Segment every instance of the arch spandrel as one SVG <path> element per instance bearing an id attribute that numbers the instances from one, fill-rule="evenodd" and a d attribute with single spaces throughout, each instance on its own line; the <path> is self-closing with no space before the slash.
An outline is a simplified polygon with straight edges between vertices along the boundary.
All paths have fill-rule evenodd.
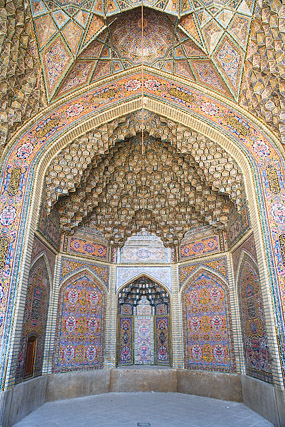
<path id="1" fill-rule="evenodd" d="M 164 283 L 164 280 L 160 280 L 149 272 L 147 272 L 142 268 L 139 272 L 131 277 L 127 278 L 126 280 L 119 284 L 118 289 L 117 287 L 116 292 L 117 296 L 122 290 L 133 282 L 138 280 L 143 277 L 157 284 L 166 292 L 170 295 L 172 294 L 172 290 L 168 283 Z"/>
<path id="2" fill-rule="evenodd" d="M 283 230 L 284 205 L 282 201 L 284 159 L 280 150 L 281 146 L 275 138 L 262 124 L 229 101 L 195 85 L 187 86 L 184 79 L 168 80 L 163 73 L 150 72 L 146 69 L 144 77 L 144 99 L 140 100 L 142 83 L 140 73 L 130 72 L 120 76 L 115 82 L 106 81 L 101 86 L 97 85 L 73 98 L 66 98 L 63 102 L 54 104 L 22 129 L 12 140 L 4 158 L 1 179 L 2 189 L 1 193 L 0 220 L 2 231 L 1 261 L 6 265 L 1 271 L 3 292 L 8 297 L 2 300 L 2 314 L 6 317 L 2 324 L 4 334 L 3 349 L 6 349 L 8 332 L 11 326 L 12 309 L 15 296 L 16 283 L 22 283 L 24 268 L 18 269 L 28 261 L 27 240 L 35 224 L 39 201 L 39 193 L 43 177 L 43 173 L 52 157 L 69 142 L 90 129 L 143 107 L 199 131 L 224 146 L 240 164 L 244 172 L 248 196 L 256 220 L 255 231 L 259 237 L 263 234 L 263 239 L 259 238 L 258 251 L 264 267 L 272 279 L 272 287 L 274 298 L 279 308 L 277 314 L 280 336 L 283 329 L 281 295 L 284 285 L 285 268 L 282 263 L 279 245 L 279 236 Z M 271 184 L 266 173 L 267 167 L 273 167 L 277 172 L 278 182 L 277 191 L 271 191 Z M 14 168 L 20 170 L 20 177 L 11 182 Z M 25 221 L 26 229 L 20 228 L 20 223 Z M 20 263 L 19 257 L 20 253 L 22 258 Z"/>

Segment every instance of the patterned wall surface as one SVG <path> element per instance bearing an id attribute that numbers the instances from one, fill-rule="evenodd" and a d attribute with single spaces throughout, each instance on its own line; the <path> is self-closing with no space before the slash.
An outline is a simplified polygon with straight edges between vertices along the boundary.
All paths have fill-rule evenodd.
<path id="1" fill-rule="evenodd" d="M 241 319 L 245 358 L 246 373 L 256 378 L 272 383 L 273 381 L 271 369 L 271 357 L 268 348 L 267 334 L 266 334 L 264 314 L 258 271 L 254 264 L 247 255 L 243 260 L 240 270 L 238 284 L 238 288 L 240 301 Z"/>
<path id="2" fill-rule="evenodd" d="M 156 338 L 155 347 L 156 354 L 155 356 L 157 364 L 165 365 L 169 365 L 170 361 L 170 352 L 169 325 L 169 321 L 168 317 L 160 317 L 156 316 L 155 321 L 156 322 L 155 327 Z"/>
<path id="3" fill-rule="evenodd" d="M 18 278 L 18 261 L 23 248 L 23 237 L 27 231 L 21 224 L 21 218 L 26 218 L 26 210 L 31 199 L 32 189 L 29 183 L 33 180 L 33 168 L 44 151 L 61 132 L 68 130 L 100 111 L 108 103 L 108 107 L 141 94 L 141 74 L 134 74 L 113 82 L 111 88 L 109 83 L 95 88 L 62 105 L 58 105 L 54 111 L 48 111 L 36 122 L 31 124 L 28 130 L 19 135 L 17 140 L 4 161 L 1 173 L 1 242 L 0 262 L 1 268 L 1 301 L 0 305 L 1 313 L 0 332 L 5 345 L 10 330 L 12 318 L 11 308 L 15 300 L 15 291 Z M 284 161 L 274 140 L 259 126 L 233 107 L 216 99 L 211 95 L 182 84 L 178 85 L 155 73 L 147 72 L 144 80 L 146 100 L 150 103 L 153 96 L 174 107 L 180 108 L 213 125 L 230 139 L 240 151 L 246 153 L 255 168 L 255 189 L 258 197 L 260 218 L 263 229 L 263 238 L 266 250 L 265 256 L 271 276 L 271 283 L 277 318 L 277 325 L 280 342 L 280 354 L 284 363 L 283 346 L 284 335 L 283 302 L 280 297 L 284 290 L 284 267 L 281 255 L 279 238 L 284 232 L 284 208 L 282 204 L 283 184 L 280 177 L 280 190 L 278 195 L 273 187 L 269 186 L 269 180 L 265 172 L 268 166 L 274 166 L 282 178 Z M 11 168 L 18 167 L 25 169 L 21 193 L 11 197 L 8 192 Z M 174 86 L 182 95 L 178 98 L 172 95 L 169 90 Z M 183 94 L 191 95 L 191 104 L 181 98 Z M 98 96 L 103 92 L 110 95 L 107 101 Z M 81 108 L 73 109 L 74 104 Z M 9 203 L 9 212 L 6 210 Z M 3 369 L 1 379 L 3 382 Z"/>
<path id="4" fill-rule="evenodd" d="M 284 114 L 285 112 L 284 99 L 284 84 L 285 80 L 284 65 L 284 56 L 285 52 L 284 41 L 284 24 L 285 8 L 284 1 L 280 0 L 257 0 L 251 32 L 244 69 L 244 75 L 240 99 L 240 104 L 249 110 L 252 114 L 263 119 L 270 129 L 275 131 L 284 145 L 285 139 Z"/>
<path id="5" fill-rule="evenodd" d="M 48 216 L 46 211 L 45 206 L 41 205 L 39 218 L 38 223 L 38 230 L 40 231 L 50 244 L 52 244 L 58 251 L 60 247 L 61 235 L 59 225 L 60 224 L 59 220 L 59 216 L 56 210 L 52 210 Z M 45 190 L 42 197 L 45 198 Z"/>
<path id="6" fill-rule="evenodd" d="M 58 312 L 58 318 L 56 335 L 54 357 L 54 372 L 61 372 L 75 370 L 103 368 L 103 362 L 104 340 L 105 316 L 105 294 L 101 287 L 88 277 L 88 275 L 79 274 L 71 279 L 60 289 Z"/>
<path id="7" fill-rule="evenodd" d="M 39 255 L 43 254 L 47 257 L 50 268 L 50 270 L 52 277 L 53 277 L 55 265 L 55 260 L 56 254 L 52 251 L 35 235 L 33 245 L 31 259 L 31 264 Z"/>
<path id="8" fill-rule="evenodd" d="M 65 279 L 66 278 L 70 275 L 72 275 L 77 271 L 88 268 L 89 269 L 101 280 L 102 280 L 108 290 L 109 282 L 108 284 L 109 274 L 109 267 L 107 266 L 98 265 L 96 264 L 79 261 L 75 261 L 74 259 L 64 257 L 62 258 L 61 271 L 61 280 Z"/>
<path id="9" fill-rule="evenodd" d="M 221 275 L 226 279 L 228 278 L 228 273 L 226 257 L 222 257 L 209 261 L 206 260 L 202 262 L 192 262 L 194 263 L 184 265 L 184 264 L 179 266 L 179 279 L 180 287 L 182 287 L 184 283 L 186 283 L 187 280 L 194 272 L 196 270 L 203 266 L 207 266 L 206 267 L 214 272 L 218 272 Z"/>
<path id="10" fill-rule="evenodd" d="M 117 267 L 117 271 L 116 290 L 117 290 L 123 285 L 127 283 L 133 279 L 139 276 L 144 274 L 152 278 L 162 284 L 171 292 L 172 288 L 171 267 L 152 267 L 147 266 L 143 267 Z"/>
<path id="11" fill-rule="evenodd" d="M 118 348 L 118 363 L 120 366 L 129 365 L 133 364 L 133 317 L 119 317 L 119 326 L 118 341 L 119 339 Z"/>
<path id="12" fill-rule="evenodd" d="M 221 2 L 200 2 L 196 0 L 152 2 L 147 0 L 144 5 L 154 9 L 144 8 L 144 38 L 142 47 L 141 14 L 141 8 L 136 8 L 140 3 L 93 0 L 82 1 L 65 4 L 48 0 L 30 0 L 32 14 L 44 75 L 48 100 L 54 97 L 61 97 L 87 84 L 132 67 L 142 62 L 142 48 L 144 63 L 172 74 L 176 74 L 197 82 L 228 97 L 238 99 L 243 68 L 255 0 L 229 0 Z M 126 12 L 114 20 L 110 16 L 121 12 Z"/>
<path id="13" fill-rule="evenodd" d="M 250 225 L 249 220 L 249 215 L 247 206 L 244 206 L 239 213 L 235 212 L 234 212 L 229 216 L 229 220 L 227 232 L 227 242 L 230 249 L 242 236 L 249 228 Z"/>
<path id="14" fill-rule="evenodd" d="M 34 370 L 34 376 L 38 376 L 41 375 L 42 370 L 45 339 L 47 316 L 48 311 L 50 287 L 48 271 L 43 256 L 32 266 L 29 276 L 28 283 L 28 287 L 25 306 L 24 316 L 20 346 L 20 351 L 18 357 L 18 361 L 16 373 L 16 382 L 20 382 L 24 379 L 24 374 L 26 351 L 28 338 L 33 335 L 37 337 L 36 352 Z"/>
<path id="15" fill-rule="evenodd" d="M 197 369 L 230 372 L 235 372 L 235 360 L 231 333 L 231 319 L 229 303 L 229 293 L 226 285 L 219 280 L 216 276 L 206 271 L 197 274 L 183 290 L 182 296 L 184 329 L 185 355 L 185 367 L 189 369 Z"/>
<path id="16" fill-rule="evenodd" d="M 233 266 L 233 270 L 236 276 L 238 268 L 238 266 L 242 252 L 242 251 L 246 251 L 247 252 L 252 256 L 256 263 L 257 263 L 257 256 L 255 244 L 254 236 L 252 233 L 232 254 Z"/>
<path id="17" fill-rule="evenodd" d="M 171 261 L 171 248 L 165 248 L 163 242 L 160 238 L 153 234 L 144 231 L 136 234 L 127 239 L 124 246 L 119 250 L 118 261 L 120 263 L 166 263 Z"/>
<path id="18" fill-rule="evenodd" d="M 134 317 L 134 363 L 140 365 L 150 365 L 154 364 L 154 333 L 153 316 L 149 315 L 145 315 L 139 316 L 140 315 Z"/>
<path id="19" fill-rule="evenodd" d="M 193 257 L 208 254 L 216 253 L 220 251 L 220 249 L 219 236 L 213 236 L 203 239 L 198 240 L 200 241 L 194 241 L 180 246 L 180 259 L 182 260 Z"/>
<path id="20" fill-rule="evenodd" d="M 107 259 L 107 246 L 100 244 L 92 242 L 94 241 L 82 239 L 78 237 L 71 237 L 67 240 L 69 240 L 68 251 L 70 253 L 76 253 L 82 256 L 85 256 L 97 258 L 105 260 Z"/>
<path id="21" fill-rule="evenodd" d="M 37 43 L 32 31 L 31 32 L 32 20 L 31 13 L 27 4 L 24 0 L 12 0 L 12 1 L 1 3 L 0 16 L 0 26 L 1 30 L 0 49 L 1 60 L 0 75 L 0 156 L 6 144 L 15 132 L 25 122 L 40 111 L 46 106 L 45 92 L 43 78 L 41 72 L 41 65 L 37 47 Z"/>

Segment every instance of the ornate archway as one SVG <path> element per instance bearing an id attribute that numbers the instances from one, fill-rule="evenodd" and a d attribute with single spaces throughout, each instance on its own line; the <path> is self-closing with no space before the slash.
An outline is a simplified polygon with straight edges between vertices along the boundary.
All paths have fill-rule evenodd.
<path id="1" fill-rule="evenodd" d="M 162 287 L 146 276 L 141 277 L 121 288 L 118 295 L 118 333 L 117 356 L 118 366 L 137 365 L 162 365 L 169 366 L 171 362 L 170 321 L 170 298 L 168 292 Z"/>
<path id="2" fill-rule="evenodd" d="M 3 287 L 6 297 L 3 301 L 2 306 L 5 319 L 2 326 L 5 328 L 2 357 L 6 355 L 8 334 L 13 316 L 17 316 L 14 310 L 25 293 L 26 279 L 23 266 L 27 265 L 29 261 L 28 249 L 35 224 L 39 201 L 37 195 L 43 179 L 42 174 L 53 155 L 71 140 L 90 129 L 141 107 L 140 93 L 141 75 L 133 72 L 124 75 L 114 83 L 106 81 L 105 85 L 95 86 L 71 101 L 56 104 L 39 117 L 37 123 L 27 125 L 20 134 L 14 138 L 6 152 L 1 178 L 3 183 L 2 190 L 2 203 L 9 205 L 8 211 L 5 205 L 1 208 L 1 223 L 3 230 L 1 239 L 2 247 L 2 271 Z M 282 190 L 279 179 L 283 165 L 283 159 L 280 154 L 278 142 L 258 122 L 231 103 L 215 95 L 204 92 L 195 85 L 188 86 L 182 79 L 174 83 L 169 81 L 163 73 L 155 73 L 146 68 L 144 102 L 145 108 L 188 126 L 208 136 L 223 146 L 239 161 L 246 179 L 246 188 L 255 232 L 262 279 L 262 291 L 266 294 L 269 306 L 271 290 L 277 306 L 275 321 L 268 326 L 273 338 L 275 325 L 278 325 L 280 337 L 282 341 L 283 321 L 281 299 L 283 268 L 278 237 L 282 234 L 282 208 L 279 203 Z M 276 364 L 276 382 L 281 384 L 281 371 Z M 26 230 L 20 229 L 20 222 L 26 221 L 28 225 Z M 269 274 L 263 275 L 265 271 L 270 273 L 272 283 L 268 283 Z M 16 283 L 21 283 L 17 288 L 18 299 L 16 299 Z M 179 145 L 183 150 L 183 140 Z M 272 168 L 278 171 L 275 176 Z M 8 379 L 10 369 L 7 365 Z M 171 105 L 166 107 L 165 100 Z M 268 306 L 269 312 L 273 309 Z M 273 248 L 279 249 L 274 252 Z"/>

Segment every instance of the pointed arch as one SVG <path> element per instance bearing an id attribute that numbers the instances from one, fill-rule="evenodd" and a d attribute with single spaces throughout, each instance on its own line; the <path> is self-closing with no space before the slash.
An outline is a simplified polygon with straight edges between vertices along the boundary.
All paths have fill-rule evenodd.
<path id="1" fill-rule="evenodd" d="M 31 266 L 30 271 L 37 262 L 39 260 L 42 258 L 43 258 L 46 266 L 49 279 L 50 289 L 53 285 L 53 274 L 51 268 L 50 263 L 46 254 L 44 250 L 41 252 L 35 257 L 31 263 Z"/>
<path id="2" fill-rule="evenodd" d="M 130 279 L 128 279 L 121 285 L 119 287 L 116 291 L 116 294 L 120 294 L 118 293 L 122 291 L 121 290 L 133 282 L 143 277 L 145 277 L 162 287 L 167 294 L 171 295 L 171 290 L 162 282 L 148 273 L 144 273 L 143 271 L 134 276 Z"/>
<path id="3" fill-rule="evenodd" d="M 272 357 L 269 348 L 265 321 L 263 300 L 260 287 L 260 282 L 258 268 L 256 262 L 250 253 L 244 250 L 241 253 L 237 273 L 237 279 L 236 283 L 240 309 L 242 334 L 246 373 L 255 378 L 271 383 L 273 382 L 272 369 L 271 365 Z"/>
<path id="4" fill-rule="evenodd" d="M 133 279 L 120 288 L 117 296 L 118 316 L 117 355 L 118 366 L 137 364 L 158 365 L 170 365 L 171 359 L 170 334 L 170 296 L 169 292 L 165 286 L 159 284 L 157 281 L 142 273 L 135 279 Z"/>
<path id="5" fill-rule="evenodd" d="M 236 283 L 238 284 L 240 280 L 241 270 L 242 267 L 244 262 L 245 262 L 247 258 L 251 264 L 252 263 L 257 271 L 258 271 L 258 266 L 257 262 L 251 253 L 247 250 L 243 248 L 240 254 L 238 263 L 236 271 Z"/>
<path id="6" fill-rule="evenodd" d="M 94 272 L 94 271 L 91 266 L 85 265 L 81 265 L 83 266 L 79 268 L 74 271 L 71 272 L 65 276 L 62 280 L 60 284 L 60 289 L 66 285 L 66 283 L 70 281 L 70 280 L 74 280 L 77 276 L 82 276 L 82 274 L 86 274 L 90 276 L 90 278 L 94 279 L 99 285 L 100 283 L 101 290 L 106 294 L 107 288 L 106 290 L 106 285 L 100 276 Z"/>
<path id="7" fill-rule="evenodd" d="M 266 297 L 267 309 L 271 314 L 270 332 L 275 349 L 275 360 L 276 384 L 283 385 L 281 366 L 278 361 L 280 354 L 282 358 L 281 363 L 285 367 L 285 356 L 282 352 L 285 331 L 281 296 L 284 268 L 279 260 L 281 256 L 278 237 L 281 232 L 280 205 L 278 201 L 283 190 L 281 184 L 277 194 L 270 192 L 270 198 L 265 198 L 265 192 L 270 191 L 266 169 L 269 164 L 277 169 L 281 178 L 284 167 L 284 158 L 281 152 L 281 146 L 273 134 L 258 120 L 235 104 L 216 94 L 178 78 L 174 82 L 169 80 L 166 74 L 146 68 L 144 98 L 144 108 L 199 132 L 221 145 L 238 161 L 244 174 L 247 194 L 254 232 L 256 238 L 259 267 L 263 283 L 262 290 Z M 4 251 L 2 255 L 8 264 L 9 272 L 4 284 L 8 295 L 7 304 L 2 307 L 4 320 L 1 357 L 1 383 L 9 384 L 12 363 L 9 361 L 7 370 L 3 360 L 9 358 L 8 349 L 10 342 L 14 342 L 16 331 L 12 322 L 27 279 L 24 272 L 27 271 L 33 234 L 39 209 L 39 200 L 36 189 L 42 186 L 44 173 L 51 159 L 68 143 L 89 130 L 129 113 L 141 109 L 141 74 L 136 69 L 121 74 L 116 81 L 108 79 L 52 105 L 24 126 L 12 139 L 4 153 L 0 178 L 1 200 L 0 213 L 5 215 L 5 198 L 8 194 L 9 182 L 13 168 L 20 168 L 23 176 L 20 196 L 13 206 L 15 216 L 5 228 L 8 238 L 11 239 L 10 253 Z M 79 115 L 68 114 L 74 103 L 81 105 Z M 136 80 L 140 84 L 130 90 L 129 82 Z M 275 332 L 277 326 L 281 344 L 278 348 Z M 276 311 L 270 304 L 272 294 Z M 24 229 L 20 227 L 21 222 L 27 224 Z M 99 97 L 103 92 L 105 97 Z"/>
<path id="8" fill-rule="evenodd" d="M 214 275 L 215 276 L 221 281 L 226 288 L 228 288 L 228 284 L 224 276 L 221 274 L 216 270 L 202 263 L 199 263 L 193 270 L 186 279 L 183 283 L 181 287 L 180 291 L 182 294 L 185 288 L 193 278 L 194 277 L 204 271 Z"/>
<path id="9" fill-rule="evenodd" d="M 47 316 L 49 304 L 52 275 L 47 257 L 45 253 L 40 253 L 32 263 L 29 274 L 27 291 L 25 301 L 25 308 L 21 334 L 20 349 L 18 349 L 18 361 L 15 376 L 16 383 L 21 381 L 25 378 L 28 350 L 29 337 L 36 337 L 36 341 L 32 342 L 37 345 L 34 349 L 33 362 L 33 366 L 30 366 L 29 377 L 41 375 L 43 363 L 47 321 Z"/>
<path id="10" fill-rule="evenodd" d="M 106 289 L 102 281 L 98 279 L 94 272 L 84 268 L 64 280 L 59 290 L 59 294 L 57 316 L 53 364 L 53 372 L 60 372 L 91 369 L 100 369 L 103 367 L 104 355 L 104 342 L 106 307 Z"/>
<path id="11" fill-rule="evenodd" d="M 225 372 L 235 372 L 235 357 L 233 344 L 232 327 L 228 285 L 224 279 L 210 271 L 206 268 L 202 267 L 193 273 L 187 281 L 182 290 L 183 329 L 184 331 L 185 367 L 189 369 L 194 369 L 213 370 Z"/>

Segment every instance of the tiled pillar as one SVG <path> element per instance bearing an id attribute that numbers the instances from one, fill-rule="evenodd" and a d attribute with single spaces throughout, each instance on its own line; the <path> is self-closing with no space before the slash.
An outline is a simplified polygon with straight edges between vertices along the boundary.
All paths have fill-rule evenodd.
<path id="1" fill-rule="evenodd" d="M 117 318 L 117 309 L 116 286 L 116 266 L 114 265 L 110 266 L 109 282 L 109 291 L 107 295 L 106 314 L 105 339 L 104 368 L 111 368 L 116 366 L 116 351 L 117 333 L 116 335 L 117 326 L 116 322 Z"/>
<path id="2" fill-rule="evenodd" d="M 55 337 L 57 318 L 58 304 L 60 285 L 60 273 L 61 269 L 62 259 L 61 255 L 57 255 L 56 259 L 53 283 L 50 290 L 50 297 L 48 315 L 47 321 L 46 336 L 44 352 L 43 369 L 43 374 L 48 374 L 52 373 L 53 360 L 55 348 Z"/>
<path id="3" fill-rule="evenodd" d="M 235 281 L 232 258 L 232 254 L 227 254 L 228 278 L 228 283 L 230 299 L 230 303 L 232 323 L 232 331 L 234 346 L 235 357 L 236 367 L 237 373 L 245 373 L 245 367 L 243 349 L 243 342 L 241 328 L 240 312 L 239 309 L 238 290 Z"/>
<path id="4" fill-rule="evenodd" d="M 173 264 L 172 269 L 172 296 L 171 307 L 172 329 L 171 327 L 172 334 L 173 368 L 184 368 L 184 356 L 183 333 L 182 311 L 181 300 L 181 296 L 179 290 L 179 285 L 178 266 Z"/>

